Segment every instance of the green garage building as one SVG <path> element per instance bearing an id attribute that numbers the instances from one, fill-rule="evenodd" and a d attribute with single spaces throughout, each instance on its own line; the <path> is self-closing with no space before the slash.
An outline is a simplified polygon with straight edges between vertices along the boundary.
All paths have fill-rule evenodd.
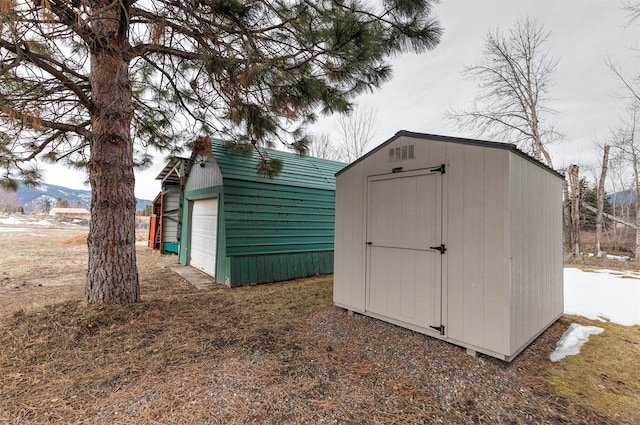
<path id="1" fill-rule="evenodd" d="M 179 254 L 179 263 L 193 266 L 212 276 L 219 282 L 232 287 L 284 280 L 333 272 L 335 189 L 335 174 L 347 164 L 311 157 L 302 157 L 295 154 L 266 148 L 266 155 L 283 161 L 283 168 L 279 175 L 272 179 L 259 175 L 256 168 L 261 156 L 255 150 L 249 155 L 234 154 L 225 148 L 223 141 L 213 140 L 211 156 L 198 156 L 192 165 L 184 186 Z"/>

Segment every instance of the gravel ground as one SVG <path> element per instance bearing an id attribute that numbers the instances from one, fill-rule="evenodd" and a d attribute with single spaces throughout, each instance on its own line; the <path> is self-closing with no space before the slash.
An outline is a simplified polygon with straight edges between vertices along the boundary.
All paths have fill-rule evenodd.
<path id="1" fill-rule="evenodd" d="M 510 364 L 486 356 L 470 357 L 462 348 L 364 316 L 350 316 L 343 310 L 331 307 L 323 309 L 293 329 L 257 331 L 252 336 L 239 339 L 226 335 L 210 342 L 210 358 L 204 362 L 156 372 L 109 396 L 108 402 L 96 401 L 92 415 L 79 418 L 81 423 L 285 424 L 591 424 L 608 423 L 604 419 L 577 411 L 562 401 L 551 396 L 548 386 L 537 373 L 542 371 L 548 355 L 565 326 L 558 322 Z"/>

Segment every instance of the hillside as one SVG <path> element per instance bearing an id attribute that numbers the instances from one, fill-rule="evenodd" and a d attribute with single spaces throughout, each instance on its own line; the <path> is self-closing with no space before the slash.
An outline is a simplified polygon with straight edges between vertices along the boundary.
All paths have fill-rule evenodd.
<path id="1" fill-rule="evenodd" d="M 73 207 L 80 206 L 89 209 L 91 200 L 91 192 L 88 190 L 73 189 L 61 186 L 49 184 L 43 184 L 35 188 L 31 188 L 24 186 L 22 182 L 18 180 L 18 190 L 15 194 L 11 193 L 4 193 L 4 197 L 0 194 L 0 207 L 4 208 L 2 198 L 10 199 L 10 202 L 3 202 L 7 204 L 18 204 L 14 206 L 22 206 L 25 212 L 34 212 L 41 211 L 48 200 L 51 208 L 58 206 L 59 199 L 68 201 L 68 206 Z M 136 199 L 136 210 L 143 210 L 147 205 L 151 205 L 152 201 L 148 200 Z"/>

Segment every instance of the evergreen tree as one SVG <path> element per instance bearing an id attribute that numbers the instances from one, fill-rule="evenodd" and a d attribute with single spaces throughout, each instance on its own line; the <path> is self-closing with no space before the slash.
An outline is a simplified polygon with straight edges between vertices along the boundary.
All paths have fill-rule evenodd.
<path id="1" fill-rule="evenodd" d="M 0 0 L 0 149 L 0 163 L 8 168 L 0 182 L 9 188 L 16 175 L 36 181 L 40 172 L 29 164 L 36 158 L 87 168 L 92 193 L 86 297 L 90 303 L 123 303 L 139 301 L 138 275 L 135 260 L 135 223 L 134 166 L 149 163 L 149 145 L 174 155 L 197 136 L 219 135 L 238 143 L 246 143 L 255 148 L 279 140 L 304 154 L 309 140 L 303 135 L 304 124 L 314 120 L 317 113 L 348 112 L 356 95 L 380 86 L 392 76 L 388 58 L 405 51 L 422 52 L 437 45 L 442 31 L 431 10 L 435 0 L 381 0 L 374 2 L 354 0 L 158 0 L 150 1 L 128 0 Z M 282 166 L 266 155 L 259 171 L 273 176 Z"/>
<path id="2" fill-rule="evenodd" d="M 590 187 L 584 178 L 580 180 L 581 190 L 581 204 L 587 204 L 594 208 L 596 207 L 597 201 L 597 185 Z M 580 208 L 580 216 L 581 230 L 591 231 L 595 231 L 596 217 L 596 213 L 585 208 Z M 612 214 L 612 207 L 605 193 L 603 211 L 608 214 Z M 605 219 L 603 221 L 604 229 L 610 225 L 610 220 Z"/>

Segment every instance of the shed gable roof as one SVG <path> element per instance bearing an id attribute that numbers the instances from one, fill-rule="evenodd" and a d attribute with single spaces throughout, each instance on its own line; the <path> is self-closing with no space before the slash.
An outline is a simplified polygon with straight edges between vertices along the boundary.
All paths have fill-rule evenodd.
<path id="1" fill-rule="evenodd" d="M 394 141 L 403 136 L 412 138 L 439 141 L 449 143 L 457 143 L 478 146 L 495 149 L 501 149 L 510 151 L 544 169 L 560 178 L 564 179 L 563 175 L 534 158 L 520 150 L 514 144 L 508 143 L 486 141 L 480 140 L 430 134 L 413 132 L 404 130 L 400 130 L 394 136 L 387 140 L 377 147 L 350 164 L 337 172 L 336 176 L 341 174 L 356 164 L 362 161 L 366 158 L 384 148 Z"/>
<path id="2" fill-rule="evenodd" d="M 264 149 L 270 158 L 278 159 L 283 162 L 283 167 L 279 175 L 271 179 L 258 174 L 257 167 L 261 157 L 255 149 L 249 155 L 234 154 L 224 147 L 224 142 L 220 140 L 212 140 L 212 153 L 224 179 L 230 179 L 309 188 L 335 190 L 335 174 L 347 165 L 345 163 L 312 157 L 266 148 L 260 148 L 260 152 Z"/>

